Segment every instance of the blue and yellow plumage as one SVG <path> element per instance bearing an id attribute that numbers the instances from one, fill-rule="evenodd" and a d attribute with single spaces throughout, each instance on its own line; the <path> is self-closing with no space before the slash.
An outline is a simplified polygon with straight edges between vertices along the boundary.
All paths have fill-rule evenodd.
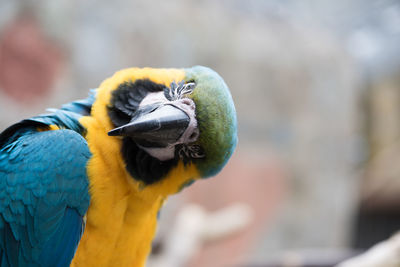
<path id="1" fill-rule="evenodd" d="M 155 230 L 158 211 L 167 197 L 197 179 L 214 175 L 226 164 L 237 143 L 235 111 L 230 93 L 222 79 L 212 70 L 201 66 L 188 69 L 143 69 L 133 68 L 120 71 L 105 81 L 84 100 L 72 102 L 47 114 L 27 119 L 8 128 L 0 136 L 0 266 L 144 266 Z"/>

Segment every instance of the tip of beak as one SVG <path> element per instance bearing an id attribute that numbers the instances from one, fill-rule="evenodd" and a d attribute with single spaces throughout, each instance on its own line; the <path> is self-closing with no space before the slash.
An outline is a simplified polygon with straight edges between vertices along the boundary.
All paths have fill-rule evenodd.
<path id="1" fill-rule="evenodd" d="M 108 132 L 108 136 L 119 136 L 121 134 L 121 130 L 120 128 L 117 128 L 113 129 Z"/>

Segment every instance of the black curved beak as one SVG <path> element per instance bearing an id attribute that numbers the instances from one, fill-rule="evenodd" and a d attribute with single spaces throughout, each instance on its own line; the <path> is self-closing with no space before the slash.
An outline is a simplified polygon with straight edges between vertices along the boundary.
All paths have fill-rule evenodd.
<path id="1" fill-rule="evenodd" d="M 172 105 L 166 104 L 167 105 L 162 105 L 156 108 L 148 106 L 144 106 L 136 111 L 132 119 L 129 123 L 114 129 L 108 132 L 108 136 L 128 136 L 142 144 L 156 144 L 159 146 L 166 146 L 175 143 L 182 135 L 185 131 L 190 121 L 189 116 L 182 110 Z"/>

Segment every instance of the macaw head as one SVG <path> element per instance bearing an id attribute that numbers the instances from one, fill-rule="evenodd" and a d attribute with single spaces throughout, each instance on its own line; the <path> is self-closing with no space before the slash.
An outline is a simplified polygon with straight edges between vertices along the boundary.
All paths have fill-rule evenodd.
<path id="1" fill-rule="evenodd" d="M 118 140 L 121 154 L 127 171 L 133 180 L 139 183 L 141 188 L 157 188 L 159 194 L 166 194 L 174 193 L 184 186 L 199 178 L 205 178 L 217 174 L 227 162 L 232 154 L 237 143 L 237 125 L 235 107 L 229 90 L 222 78 L 214 71 L 205 67 L 198 66 L 188 69 L 155 69 L 147 68 L 141 69 L 135 68 L 122 70 L 109 79 L 103 82 L 99 89 L 97 98 L 103 103 L 94 106 L 93 116 L 104 117 L 103 125 L 109 137 Z"/>

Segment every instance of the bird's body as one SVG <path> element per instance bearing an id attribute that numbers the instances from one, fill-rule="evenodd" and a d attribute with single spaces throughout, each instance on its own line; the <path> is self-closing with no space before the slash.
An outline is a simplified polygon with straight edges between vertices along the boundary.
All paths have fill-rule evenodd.
<path id="1" fill-rule="evenodd" d="M 230 94 L 223 81 L 215 72 L 203 67 L 188 69 L 139 69 L 135 68 L 123 70 L 106 80 L 87 99 L 70 103 L 46 115 L 37 116 L 14 125 L 3 132 L 0 137 L 0 266 L 86 266 L 144 266 L 156 228 L 157 214 L 166 198 L 198 178 L 212 176 L 221 169 L 231 155 L 236 144 L 236 119 Z"/>

